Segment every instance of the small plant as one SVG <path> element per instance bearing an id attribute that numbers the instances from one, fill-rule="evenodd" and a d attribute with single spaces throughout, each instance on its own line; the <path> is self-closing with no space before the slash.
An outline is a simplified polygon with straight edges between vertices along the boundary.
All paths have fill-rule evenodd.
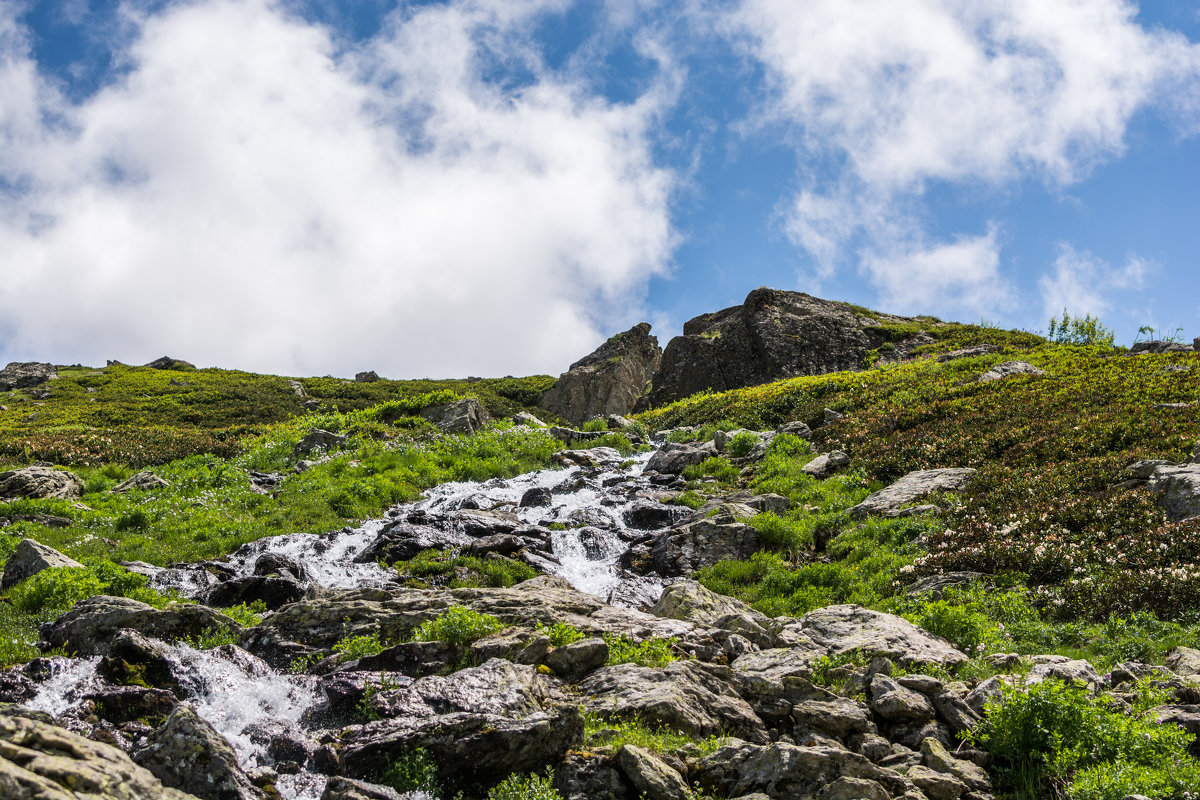
<path id="1" fill-rule="evenodd" d="M 378 777 L 379 783 L 393 788 L 402 793 L 421 792 L 434 796 L 437 791 L 437 767 L 424 749 L 417 748 L 403 753 L 390 762 Z"/>
<path id="2" fill-rule="evenodd" d="M 1140 341 L 1152 341 L 1156 340 L 1171 343 L 1179 343 L 1183 341 L 1183 329 L 1178 327 L 1170 331 L 1160 330 L 1148 325 L 1139 327 L 1137 335 L 1134 340 L 1135 345 Z"/>
<path id="3" fill-rule="evenodd" d="M 697 481 L 707 477 L 715 478 L 719 484 L 736 484 L 740 474 L 740 470 L 721 457 L 711 457 L 697 465 L 691 465 L 684 469 L 683 475 L 687 480 Z"/>
<path id="4" fill-rule="evenodd" d="M 1061 320 L 1055 317 L 1051 318 L 1048 325 L 1048 340 L 1061 344 L 1114 346 L 1115 332 L 1103 325 L 1101 321 L 1089 314 L 1082 317 L 1072 317 L 1064 307 Z"/>
<path id="5" fill-rule="evenodd" d="M 497 618 L 462 606 L 450 606 L 445 612 L 435 619 L 423 623 L 413 631 L 412 637 L 413 641 L 442 641 L 456 647 L 463 648 L 483 637 L 501 630 L 504 626 Z"/>
<path id="6" fill-rule="evenodd" d="M 603 638 L 609 647 L 608 665 L 631 663 L 646 667 L 663 667 L 679 658 L 672 649 L 679 641 L 673 637 L 665 639 L 649 638 L 639 643 L 624 634 L 605 634 Z"/>
<path id="7" fill-rule="evenodd" d="M 486 800 L 562 800 L 561 796 L 553 787 L 553 770 L 548 769 L 545 777 L 532 774 L 528 775 L 511 775 L 488 792 Z"/>
<path id="8" fill-rule="evenodd" d="M 557 647 L 565 646 L 584 639 L 586 635 L 573 626 L 562 622 L 558 622 L 548 628 L 539 622 L 536 628 L 537 632 L 549 637 L 551 645 Z"/>
<path id="9" fill-rule="evenodd" d="M 738 458 L 747 456 L 759 443 L 759 437 L 753 433 L 748 431 L 742 431 L 734 436 L 729 442 L 726 447 L 727 452 L 733 457 Z"/>
<path id="10" fill-rule="evenodd" d="M 208 650 L 225 645 L 236 644 L 238 637 L 233 631 L 223 628 L 209 628 L 197 636 L 186 637 L 183 641 L 196 650 Z"/>
<path id="11" fill-rule="evenodd" d="M 584 714 L 584 748 L 604 747 L 615 751 L 628 744 L 660 753 L 673 752 L 685 747 L 697 747 L 701 756 L 707 755 L 726 743 L 726 737 L 716 735 L 700 738 L 659 725 L 649 726 L 638 716 L 627 718 L 603 717 L 593 711 Z"/>
<path id="12" fill-rule="evenodd" d="M 582 425 L 581 430 L 585 432 L 600 432 L 607 431 L 608 427 L 606 421 L 601 418 L 594 418 L 588 420 Z"/>
<path id="13" fill-rule="evenodd" d="M 224 609 L 223 613 L 243 627 L 253 627 L 262 622 L 263 615 L 267 610 L 264 600 L 257 600 L 250 604 L 244 603 Z"/>
<path id="14" fill-rule="evenodd" d="M 339 660 L 343 662 L 350 661 L 377 654 L 383 651 L 385 647 L 377 631 L 370 634 L 344 637 L 333 645 L 333 650 L 339 654 Z"/>
<path id="15" fill-rule="evenodd" d="M 321 658 L 319 653 L 314 652 L 302 656 L 298 656 L 290 661 L 287 669 L 290 674 L 304 674 L 310 669 L 312 665 L 318 662 Z"/>

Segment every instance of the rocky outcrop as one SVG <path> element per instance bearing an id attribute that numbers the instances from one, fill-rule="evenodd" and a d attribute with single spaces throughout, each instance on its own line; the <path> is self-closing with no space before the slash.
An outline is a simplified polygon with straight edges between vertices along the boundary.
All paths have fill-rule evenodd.
<path id="1" fill-rule="evenodd" d="M 56 620 L 42 626 L 39 633 L 46 648 L 61 648 L 79 655 L 106 655 L 118 630 L 129 629 L 150 637 L 171 641 L 200 637 L 208 632 L 226 631 L 235 635 L 241 632 L 241 627 L 230 618 L 208 607 L 194 604 L 173 603 L 161 609 L 128 598 L 97 595 L 79 602 Z"/>
<path id="2" fill-rule="evenodd" d="M 693 318 L 684 325 L 683 335 L 670 340 L 664 352 L 661 365 L 653 377 L 650 390 L 639 399 L 635 410 L 642 411 L 678 400 L 704 390 L 723 391 L 791 377 L 863 369 L 866 353 L 887 341 L 871 327 L 884 322 L 914 322 L 908 319 L 886 315 L 864 316 L 847 304 L 823 300 L 801 293 L 761 288 L 752 291 L 741 305 Z"/>
<path id="3" fill-rule="evenodd" d="M 134 754 L 134 760 L 152 773 L 168 786 L 190 790 L 203 800 L 267 800 L 267 795 L 253 783 L 239 765 L 233 748 L 188 705 L 179 705 L 170 715 L 162 726 L 153 730 L 144 743 Z"/>
<path id="4" fill-rule="evenodd" d="M 808 638 L 829 650 L 830 656 L 857 650 L 867 655 L 887 657 L 908 664 L 934 664 L 951 667 L 967 661 L 967 657 L 942 638 L 929 633 L 898 616 L 874 611 L 855 605 L 837 605 L 811 611 L 802 618 L 800 628 Z"/>
<path id="5" fill-rule="evenodd" d="M 490 416 L 480 403 L 475 398 L 465 398 L 454 402 L 432 406 L 419 411 L 419 415 L 431 422 L 443 432 L 450 433 L 470 434 L 480 429 L 490 421 Z"/>
<path id="6" fill-rule="evenodd" d="M 171 483 L 150 471 L 142 471 L 120 483 L 111 490 L 116 493 L 123 493 L 134 490 L 146 490 L 169 487 Z"/>
<path id="7" fill-rule="evenodd" d="M 196 796 L 166 786 L 148 770 L 136 764 L 122 751 L 112 746 L 91 740 L 52 724 L 48 716 L 13 706 L 0 706 L 0 796 L 8 800 L 196 800 Z"/>
<path id="8" fill-rule="evenodd" d="M 911 472 L 887 487 L 868 496 L 864 501 L 846 511 L 850 516 L 864 516 L 872 513 L 890 517 L 901 516 L 908 510 L 905 506 L 920 498 L 936 492 L 959 490 L 969 484 L 976 471 L 971 468 L 946 468 L 942 469 L 919 470 Z"/>
<path id="9" fill-rule="evenodd" d="M 1162 464 L 1154 467 L 1147 484 L 1150 489 L 1158 494 L 1158 502 L 1171 520 L 1176 521 L 1200 516 L 1200 464 L 1187 462 L 1178 465 Z"/>
<path id="10" fill-rule="evenodd" d="M 76 499 L 82 495 L 84 488 L 82 480 L 72 473 L 44 466 L 30 466 L 0 473 L 0 502 L 20 498 L 45 499 Z"/>
<path id="11" fill-rule="evenodd" d="M 3 576 L 0 580 L 0 590 L 9 588 L 46 569 L 65 567 L 82 567 L 82 565 L 54 549 L 30 539 L 25 539 L 20 542 L 4 567 Z"/>
<path id="12" fill-rule="evenodd" d="M 668 443 L 664 445 L 652 455 L 646 466 L 646 471 L 653 471 L 665 474 L 679 475 L 689 466 L 697 465 L 718 454 L 715 445 L 711 442 L 703 443 Z"/>
<path id="13" fill-rule="evenodd" d="M 577 426 L 594 417 L 630 414 L 647 383 L 658 368 L 662 357 L 657 338 L 650 335 L 651 326 L 647 323 L 640 323 L 629 330 L 615 335 L 586 357 L 574 363 L 542 397 L 538 405 Z"/>
<path id="14" fill-rule="evenodd" d="M 7 391 L 37 386 L 57 377 L 57 369 L 49 363 L 31 362 L 10 362 L 0 373 L 0 391 Z"/>
<path id="15" fill-rule="evenodd" d="M 163 356 L 144 365 L 146 367 L 158 370 L 195 370 L 197 366 L 187 361 L 167 356 Z"/>
<path id="16" fill-rule="evenodd" d="M 312 455 L 317 452 L 338 450 L 347 444 L 347 437 L 320 429 L 316 429 L 305 435 L 293 448 L 293 455 L 297 457 Z"/>

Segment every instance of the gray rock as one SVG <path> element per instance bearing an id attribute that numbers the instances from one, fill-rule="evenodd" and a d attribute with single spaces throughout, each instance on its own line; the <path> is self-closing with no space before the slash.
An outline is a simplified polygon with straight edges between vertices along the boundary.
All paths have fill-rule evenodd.
<path id="1" fill-rule="evenodd" d="M 793 708 L 792 716 L 796 723 L 808 729 L 819 731 L 840 739 L 856 734 L 875 733 L 875 726 L 871 719 L 871 711 L 866 705 L 858 701 L 840 697 L 829 700 L 806 700 L 799 703 Z"/>
<path id="2" fill-rule="evenodd" d="M 597 467 L 611 465 L 620 463 L 623 459 L 619 451 L 613 448 L 600 446 L 584 449 L 560 451 L 551 458 L 553 462 L 562 466 L 574 466 Z"/>
<path id="3" fill-rule="evenodd" d="M 989 344 L 981 344 L 970 347 L 951 351 L 942 354 L 937 357 L 937 362 L 942 363 L 963 358 L 970 357 L 998 352 L 999 348 L 997 346 Z"/>
<path id="4" fill-rule="evenodd" d="M 10 362 L 4 369 L 0 370 L 0 391 L 9 391 L 17 389 L 31 388 L 45 383 L 50 380 L 57 378 L 57 369 L 52 364 L 37 362 Z"/>
<path id="5" fill-rule="evenodd" d="M 289 388 L 296 397 L 303 398 L 307 396 L 303 386 L 299 381 L 289 379 L 285 381 Z"/>
<path id="6" fill-rule="evenodd" d="M 433 549 L 459 548 L 471 544 L 473 538 L 464 532 L 402 522 L 393 525 L 384 531 L 354 559 L 356 563 L 373 563 L 380 561 L 390 565 L 398 561 L 408 561 L 424 550 Z"/>
<path id="7" fill-rule="evenodd" d="M 334 451 L 343 448 L 347 442 L 347 437 L 319 429 L 308 433 L 294 448 L 294 456 L 307 456 L 312 455 L 318 451 Z"/>
<path id="8" fill-rule="evenodd" d="M 543 710 L 543 704 L 551 692 L 546 679 L 539 675 L 533 666 L 516 664 L 500 658 L 492 658 L 481 666 L 459 670 L 445 676 L 434 675 L 422 677 L 403 687 L 376 693 L 369 700 L 370 707 L 382 718 L 412 717 L 421 718 L 457 712 L 479 713 L 519 719 Z"/>
<path id="9" fill-rule="evenodd" d="M 393 788 L 339 776 L 329 778 L 322 794 L 320 800 L 404 800 L 403 796 Z"/>
<path id="10" fill-rule="evenodd" d="M 963 782 L 970 790 L 988 792 L 992 791 L 992 784 L 985 770 L 970 761 L 953 757 L 945 747 L 935 739 L 927 738 L 921 744 L 924 765 L 935 771 L 951 775 Z"/>
<path id="11" fill-rule="evenodd" d="M 801 468 L 803 472 L 816 478 L 821 479 L 828 477 L 850 462 L 850 457 L 838 449 L 816 457 Z"/>
<path id="12" fill-rule="evenodd" d="M 362 372 L 356 373 L 354 381 L 358 383 L 365 383 L 376 382 L 380 380 L 378 374 L 374 371 L 364 371 Z"/>
<path id="13" fill-rule="evenodd" d="M 629 506 L 623 515 L 626 526 L 636 530 L 656 530 L 669 526 L 677 521 L 687 509 L 676 506 L 668 506 L 661 503 L 645 500 L 638 500 Z"/>
<path id="14" fill-rule="evenodd" d="M 890 800 L 891 796 L 877 781 L 867 779 L 847 777 L 843 776 L 838 778 L 824 787 L 817 796 L 821 800 Z"/>
<path id="15" fill-rule="evenodd" d="M 510 419 L 515 425 L 525 425 L 533 427 L 542 427 L 546 424 L 542 420 L 528 412 L 523 411 L 515 413 Z"/>
<path id="16" fill-rule="evenodd" d="M 970 468 L 945 468 L 913 471 L 887 487 L 870 495 L 861 503 L 849 509 L 846 513 L 852 516 L 863 516 L 870 513 L 880 514 L 884 516 L 899 516 L 904 506 L 920 498 L 935 492 L 954 491 L 969 485 L 976 471 Z"/>
<path id="17" fill-rule="evenodd" d="M 1172 342 L 1161 340 L 1150 340 L 1133 344 L 1129 351 L 1130 356 L 1146 354 L 1159 354 L 1175 352 L 1189 352 L 1194 349 L 1180 342 Z"/>
<path id="18" fill-rule="evenodd" d="M 97 595 L 79 602 L 55 621 L 44 624 L 39 630 L 45 648 L 61 648 L 81 656 L 106 655 L 118 630 L 129 629 L 150 637 L 169 641 L 198 637 L 208 632 L 227 631 L 235 635 L 241 632 L 241 626 L 228 617 L 204 605 L 173 603 L 161 609 L 128 598 Z"/>
<path id="19" fill-rule="evenodd" d="M 660 669 L 624 664 L 599 669 L 578 685 L 584 706 L 603 715 L 621 718 L 637 717 L 650 727 L 663 726 L 698 736 L 706 736 L 723 733 L 758 742 L 768 741 L 765 728 L 750 706 L 733 689 L 729 669 L 696 661 L 675 661 Z"/>
<path id="20" fill-rule="evenodd" d="M 933 719 L 936 715 L 933 705 L 925 695 L 905 688 L 891 678 L 878 672 L 873 677 L 870 685 L 872 700 L 872 709 L 884 719 L 895 722 L 923 723 Z"/>
<path id="21" fill-rule="evenodd" d="M 967 705 L 978 715 L 982 716 L 988 703 L 1003 700 L 1005 687 L 1013 682 L 1011 676 L 993 676 L 978 684 L 964 699 Z"/>
<path id="22" fill-rule="evenodd" d="M 658 368 L 662 355 L 656 337 L 650 335 L 651 326 L 644 322 L 612 337 L 591 354 L 572 364 L 567 372 L 561 375 L 553 387 L 545 392 L 538 405 L 577 426 L 592 418 L 613 415 L 627 415 L 632 411 L 648 382 Z"/>
<path id="23" fill-rule="evenodd" d="M 729 631 L 742 636 L 761 647 L 771 647 L 774 643 L 774 638 L 768 630 L 771 620 L 742 601 L 713 592 L 695 581 L 686 580 L 673 583 L 665 588 L 650 612 L 656 616 L 688 621 L 705 626 Z"/>
<path id="24" fill-rule="evenodd" d="M 48 716 L 17 707 L 0 705 L 0 794 L 7 800 L 159 800 L 197 800 L 196 796 L 166 786 L 148 770 L 136 764 L 122 751 L 112 746 L 94 741 L 51 724 Z"/>
<path id="25" fill-rule="evenodd" d="M 660 535 L 651 548 L 651 556 L 654 569 L 662 576 L 691 575 L 697 570 L 724 560 L 746 560 L 762 548 L 758 530 L 742 522 L 723 522 L 717 517 L 679 526 Z"/>
<path id="26" fill-rule="evenodd" d="M 776 434 L 786 434 L 807 440 L 812 439 L 812 430 L 808 424 L 798 421 L 794 421 L 785 423 L 775 430 Z"/>
<path id="27" fill-rule="evenodd" d="M 180 359 L 176 359 L 169 356 L 164 356 L 147 363 L 142 366 L 158 370 L 175 370 L 179 371 L 196 369 L 195 365 L 187 361 Z"/>
<path id="28" fill-rule="evenodd" d="M 0 473 L 0 502 L 21 498 L 42 499 L 76 499 L 82 495 L 84 488 L 82 480 L 72 473 L 44 466 L 29 466 Z"/>
<path id="29" fill-rule="evenodd" d="M 510 774 L 540 772 L 547 766 L 560 764 L 565 754 L 582 743 L 584 724 L 582 714 L 574 706 L 564 706 L 518 719 L 492 715 L 458 712 L 423 719 L 404 717 L 348 727 L 339 736 L 341 769 L 349 777 L 369 780 L 377 775 L 394 759 L 417 748 L 423 749 L 436 767 L 440 782 L 449 794 L 459 791 L 482 793 Z"/>
<path id="30" fill-rule="evenodd" d="M 1200 737 L 1200 705 L 1165 705 L 1156 707 L 1150 710 L 1158 724 L 1172 724 L 1182 728 L 1194 737 Z M 1200 739 L 1194 739 L 1189 747 L 1189 753 L 1194 756 L 1200 756 Z"/>
<path id="31" fill-rule="evenodd" d="M 1167 654 L 1164 664 L 1177 675 L 1186 678 L 1200 678 L 1200 650 L 1183 646 L 1175 648 Z"/>
<path id="32" fill-rule="evenodd" d="M 1079 659 L 1070 659 L 1060 656 L 1035 656 L 1032 660 L 1036 663 L 1025 677 L 1026 684 L 1036 684 L 1052 678 L 1063 681 L 1096 687 L 1100 686 L 1101 682 L 1099 675 L 1092 664 L 1085 660 Z"/>
<path id="33" fill-rule="evenodd" d="M 776 800 L 811 796 L 816 788 L 832 783 L 842 777 L 876 781 L 890 794 L 902 794 L 907 782 L 894 772 L 879 767 L 860 754 L 829 746 L 800 747 L 781 743 L 762 746 L 743 742 L 734 742 L 720 748 L 699 761 L 691 774 L 704 789 L 732 796 L 759 791 Z"/>
<path id="34" fill-rule="evenodd" d="M 831 656 L 857 650 L 871 656 L 883 656 L 907 665 L 930 664 L 954 666 L 969 659 L 945 640 L 928 632 L 897 616 L 874 611 L 855 605 L 835 605 L 809 612 L 800 621 L 800 630 L 816 644 L 827 649 Z"/>
<path id="35" fill-rule="evenodd" d="M 449 433 L 472 434 L 487 424 L 491 418 L 479 401 L 473 398 L 466 398 L 450 403 L 431 406 L 420 411 L 419 415 L 436 425 L 441 431 Z"/>
<path id="36" fill-rule="evenodd" d="M 988 382 L 1001 379 L 1015 375 L 1043 375 L 1045 372 L 1031 364 L 1021 361 L 1010 361 L 996 365 L 979 377 L 979 382 Z"/>
<path id="37" fill-rule="evenodd" d="M 1192 463 L 1186 463 L 1178 465 L 1159 465 L 1154 468 L 1149 479 L 1148 488 L 1158 493 L 1158 503 L 1171 521 L 1178 521 L 1200 515 L 1200 464 Z"/>
<path id="38" fill-rule="evenodd" d="M 188 705 L 179 705 L 169 716 L 164 725 L 151 731 L 144 743 L 133 754 L 134 761 L 147 769 L 168 786 L 192 791 L 203 800 L 266 800 L 266 795 L 257 787 L 240 767 L 234 749 Z"/>
<path id="39" fill-rule="evenodd" d="M 577 679 L 604 665 L 609 655 L 609 647 L 603 638 L 593 637 L 555 648 L 546 654 L 544 663 L 553 670 L 555 674 L 566 679 Z"/>
<path id="40" fill-rule="evenodd" d="M 905 775 L 909 780 L 931 800 L 956 800 L 968 791 L 969 787 L 956 777 L 950 774 L 936 771 L 924 766 L 913 766 L 908 769 Z"/>
<path id="41" fill-rule="evenodd" d="M 715 446 L 711 443 L 666 443 L 658 451 L 653 454 L 645 467 L 646 471 L 654 471 L 666 474 L 680 475 L 688 466 L 697 465 L 709 458 L 718 455 Z"/>
<path id="42" fill-rule="evenodd" d="M 690 800 L 693 796 L 680 774 L 652 752 L 636 746 L 627 744 L 621 747 L 616 756 L 616 763 L 629 779 L 641 796 L 658 800 Z"/>
<path id="43" fill-rule="evenodd" d="M 883 344 L 884 338 L 870 328 L 882 321 L 903 321 L 886 315 L 862 316 L 847 305 L 816 298 L 806 294 L 762 288 L 751 291 L 741 305 L 696 317 L 684 324 L 683 334 L 669 341 L 649 390 L 638 400 L 637 412 L 661 406 L 704 390 L 723 391 L 796 376 L 862 369 L 866 352 Z"/>
<path id="44" fill-rule="evenodd" d="M 3 577 L 0 581 L 0 590 L 9 588 L 46 569 L 65 567 L 82 567 L 82 565 L 54 549 L 30 539 L 24 539 L 17 546 L 4 568 Z"/>
<path id="45" fill-rule="evenodd" d="M 638 793 L 629 780 L 612 762 L 609 757 L 595 753 L 575 751 L 568 753 L 563 763 L 556 768 L 554 776 L 555 787 L 564 800 L 638 800 Z"/>
<path id="46" fill-rule="evenodd" d="M 111 490 L 116 493 L 122 493 L 134 490 L 146 490 L 158 488 L 169 487 L 170 483 L 149 470 L 140 472 L 120 483 Z"/>
<path id="47" fill-rule="evenodd" d="M 956 735 L 973 730 L 980 722 L 981 718 L 964 699 L 950 691 L 944 690 L 931 696 L 939 718 L 946 723 L 952 732 Z"/>

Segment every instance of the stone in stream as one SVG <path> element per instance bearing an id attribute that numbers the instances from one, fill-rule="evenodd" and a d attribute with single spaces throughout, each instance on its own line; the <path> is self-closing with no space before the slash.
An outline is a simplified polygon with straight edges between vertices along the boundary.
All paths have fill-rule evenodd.
<path id="1" fill-rule="evenodd" d="M 0 590 L 10 588 L 46 569 L 66 567 L 81 568 L 81 564 L 54 549 L 30 539 L 23 539 L 17 546 L 4 567 L 3 577 L 0 581 Z"/>
<path id="2" fill-rule="evenodd" d="M 267 795 L 255 785 L 239 765 L 233 748 L 204 720 L 188 705 L 179 705 L 170 715 L 162 726 L 153 730 L 133 755 L 134 760 L 161 780 L 164 785 L 191 791 L 203 800 L 267 800 Z"/>
<path id="3" fill-rule="evenodd" d="M 661 534 L 651 548 L 651 557 L 654 570 L 664 576 L 691 575 L 697 570 L 725 560 L 746 560 L 762 548 L 758 531 L 750 525 L 718 516 L 679 526 Z"/>
<path id="4" fill-rule="evenodd" d="M 6 800 L 74 800 L 79 797 L 97 800 L 197 800 L 196 796 L 164 785 L 161 780 L 117 748 L 88 739 L 52 724 L 49 716 L 19 707 L 0 705 L 0 787 Z"/>
<path id="5" fill-rule="evenodd" d="M 493 658 L 481 666 L 457 670 L 449 675 L 422 677 L 400 688 L 378 691 L 368 701 L 369 707 L 382 718 L 414 717 L 421 718 L 456 712 L 471 712 L 520 719 L 543 710 L 546 701 L 556 693 L 550 683 L 556 682 L 539 674 L 533 666 L 516 664 L 500 658 Z"/>
<path id="6" fill-rule="evenodd" d="M 355 563 L 375 563 L 381 561 L 386 564 L 390 565 L 398 561 L 408 561 L 424 550 L 436 550 L 461 547 L 471 543 L 472 538 L 463 532 L 404 522 L 399 522 L 383 531 L 376 539 L 354 558 Z"/>
<path id="7" fill-rule="evenodd" d="M 31 466 L 0 472 L 0 502 L 23 498 L 40 499 L 57 499 L 70 500 L 79 498 L 83 494 L 84 486 L 82 480 L 72 473 L 46 466 Z"/>
<path id="8" fill-rule="evenodd" d="M 39 630 L 45 649 L 60 648 L 81 656 L 107 654 L 117 632 L 128 628 L 149 637 L 170 641 L 197 638 L 209 633 L 224 631 L 237 635 L 243 630 L 234 620 L 206 606 L 194 604 L 173 603 L 161 609 L 128 598 L 97 595 L 79 602 L 55 621 L 43 624 Z"/>

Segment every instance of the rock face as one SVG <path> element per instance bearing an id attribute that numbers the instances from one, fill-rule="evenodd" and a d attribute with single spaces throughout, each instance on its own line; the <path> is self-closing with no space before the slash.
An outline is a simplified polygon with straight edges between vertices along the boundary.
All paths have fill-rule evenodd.
<path id="1" fill-rule="evenodd" d="M 10 362 L 0 373 L 0 391 L 9 391 L 15 389 L 28 388 L 39 385 L 57 377 L 57 369 L 49 363 L 31 362 Z"/>
<path id="2" fill-rule="evenodd" d="M 7 800 L 139 800 L 196 800 L 194 795 L 163 786 L 160 780 L 117 748 L 88 739 L 51 724 L 48 717 L 14 706 L 0 706 L 0 795 Z"/>
<path id="3" fill-rule="evenodd" d="M 429 407 L 419 412 L 420 416 L 430 421 L 443 432 L 471 434 L 483 427 L 490 420 L 490 416 L 480 403 L 472 397 L 453 402 Z"/>
<path id="4" fill-rule="evenodd" d="M 1200 464 L 1185 463 L 1177 465 L 1164 464 L 1154 467 L 1148 485 L 1150 489 L 1159 493 L 1159 504 L 1173 522 L 1200 515 Z"/>
<path id="5" fill-rule="evenodd" d="M 82 565 L 50 547 L 41 544 L 31 539 L 25 539 L 20 542 L 4 568 L 3 577 L 0 581 L 0 590 L 9 588 L 46 569 L 61 567 L 82 567 Z"/>
<path id="6" fill-rule="evenodd" d="M 900 617 L 870 610 L 857 605 L 837 605 L 811 611 L 801 619 L 801 630 L 814 642 L 829 649 L 831 655 L 858 650 L 870 655 L 887 657 L 907 664 L 934 664 L 952 666 L 965 662 L 967 657 L 943 639 L 927 632 Z"/>
<path id="7" fill-rule="evenodd" d="M 659 367 L 662 353 L 656 337 L 650 335 L 651 325 L 643 322 L 625 332 L 615 335 L 589 355 L 573 364 L 542 397 L 539 406 L 560 416 L 578 426 L 590 418 L 630 414 L 644 388 Z"/>
<path id="8" fill-rule="evenodd" d="M 684 325 L 683 335 L 672 339 L 663 354 L 661 365 L 652 379 L 651 388 L 638 402 L 635 411 L 642 411 L 678 400 L 703 390 L 722 391 L 796 376 L 862 369 L 867 351 L 880 346 L 885 340 L 867 328 L 882 321 L 913 321 L 879 314 L 875 319 L 860 316 L 852 307 L 800 293 L 761 288 L 752 291 L 742 305 L 695 317 Z"/>
<path id="9" fill-rule="evenodd" d="M 943 469 L 920 470 L 909 473 L 899 480 L 885 488 L 868 496 L 863 502 L 849 509 L 847 513 L 853 516 L 863 516 L 870 513 L 875 513 L 887 516 L 897 516 L 903 513 L 903 507 L 919 498 L 935 492 L 959 490 L 969 483 L 975 474 L 975 470 L 970 468 L 947 468 Z"/>
<path id="10" fill-rule="evenodd" d="M 75 499 L 83 495 L 84 483 L 72 473 L 43 466 L 30 466 L 0 473 L 0 501 L 19 498 L 54 499 Z"/>

